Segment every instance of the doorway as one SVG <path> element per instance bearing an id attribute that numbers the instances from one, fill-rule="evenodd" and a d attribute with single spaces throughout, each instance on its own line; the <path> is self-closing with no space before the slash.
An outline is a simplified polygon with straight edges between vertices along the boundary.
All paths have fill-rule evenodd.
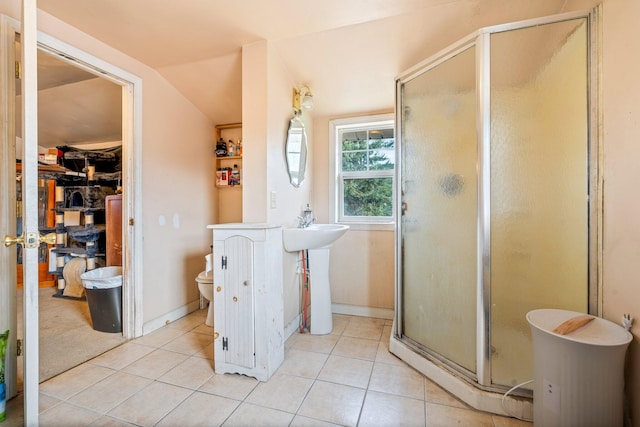
<path id="1" fill-rule="evenodd" d="M 38 48 L 63 63 L 70 64 L 83 71 L 117 86 L 121 94 L 120 111 L 122 150 L 122 217 L 126 223 L 122 230 L 123 300 L 121 339 L 129 339 L 142 335 L 142 281 L 141 272 L 142 260 L 140 256 L 141 240 L 141 229 L 133 227 L 134 219 L 141 209 L 140 191 L 141 109 L 142 96 L 141 79 L 102 60 L 42 33 L 38 33 Z M 15 169 L 15 126 L 5 126 L 2 130 L 2 148 L 0 160 L 4 172 L 2 176 L 2 188 L 14 189 L 3 193 L 0 202 L 0 222 L 3 234 L 16 236 Z M 3 80 L 11 83 L 3 86 L 3 123 L 15 123 L 15 84 L 12 80 L 15 60 L 15 44 L 19 25 L 9 18 L 2 16 L 1 21 L 2 29 L 2 58 Z M 16 303 L 16 274 L 9 274 L 0 279 L 0 312 L 4 313 L 0 319 L 0 326 L 5 326 L 13 332 L 8 348 L 8 354 L 17 354 L 16 333 L 17 328 Z M 6 365 L 7 399 L 17 394 L 17 363 L 14 357 Z M 15 271 L 16 256 L 7 249 L 0 259 L 7 272 Z M 24 319 L 29 324 L 29 307 L 25 306 Z M 37 193 L 36 188 L 27 188 L 26 191 Z M 36 347 L 28 350 L 36 353 L 40 350 Z"/>
<path id="2" fill-rule="evenodd" d="M 452 47 L 439 57 L 419 65 L 398 80 L 397 110 L 400 133 L 399 228 L 397 235 L 396 324 L 390 350 L 404 359 L 408 349 L 424 358 L 410 363 L 477 409 L 504 412 L 496 403 L 507 390 L 529 398 L 533 367 L 530 331 L 524 315 L 535 308 L 559 308 L 597 314 L 598 222 L 598 163 L 596 129 L 594 79 L 589 62 L 596 48 L 591 43 L 593 15 L 570 14 L 483 29 Z M 514 399 L 514 412 L 525 414 L 531 408 Z M 444 374 L 452 371 L 458 378 Z"/>
<path id="3" fill-rule="evenodd" d="M 39 279 L 39 382 L 44 381 L 124 342 L 122 334 L 104 333 L 92 329 L 92 321 L 80 274 L 89 269 L 104 267 L 108 232 L 117 227 L 106 215 L 106 200 L 122 196 L 122 91 L 120 86 L 67 62 L 62 61 L 43 47 L 38 50 L 38 74 L 39 218 L 38 225 L 41 234 L 59 233 L 62 243 L 54 245 L 41 244 L 40 271 L 44 271 L 54 281 Z M 19 284 L 17 291 L 17 338 L 22 339 L 22 288 Z M 21 92 L 17 83 L 16 114 L 17 141 L 21 139 Z M 20 209 L 20 186 L 16 187 L 18 202 L 18 236 L 22 233 Z M 21 247 L 17 247 L 18 257 L 18 282 L 21 282 Z M 19 143 L 16 147 L 17 169 L 21 165 L 22 157 Z M 118 262 L 110 261 L 111 265 L 122 265 L 121 255 Z M 20 54 L 21 48 L 17 42 L 16 57 Z M 92 232 L 89 239 L 84 234 L 88 231 Z M 22 364 L 19 356 L 18 367 Z"/>

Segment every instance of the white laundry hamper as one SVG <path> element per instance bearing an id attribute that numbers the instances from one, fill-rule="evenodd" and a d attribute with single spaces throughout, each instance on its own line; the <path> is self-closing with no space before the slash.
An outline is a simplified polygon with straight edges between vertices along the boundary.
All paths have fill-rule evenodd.
<path id="1" fill-rule="evenodd" d="M 534 426 L 539 427 L 561 426 L 598 427 L 606 426 L 610 427 L 623 426 L 624 363 L 627 348 L 633 336 L 622 327 L 612 322 L 597 317 L 577 329 L 564 335 L 554 332 L 554 329 L 568 320 L 585 314 L 571 311 L 554 309 L 531 310 L 526 316 L 531 328 L 533 344 L 534 394 Z"/>

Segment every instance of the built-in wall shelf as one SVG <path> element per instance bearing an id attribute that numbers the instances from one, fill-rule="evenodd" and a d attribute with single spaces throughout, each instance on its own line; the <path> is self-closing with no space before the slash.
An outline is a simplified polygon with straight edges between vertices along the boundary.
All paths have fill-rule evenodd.
<path id="1" fill-rule="evenodd" d="M 215 187 L 219 190 L 225 190 L 217 192 L 218 206 L 218 222 L 222 223 L 237 222 L 242 222 L 242 207 L 243 161 L 243 155 L 223 156 L 215 156 Z M 219 140 L 222 139 L 228 144 L 231 139 L 237 149 L 238 142 L 242 140 L 242 123 L 230 123 L 230 124 L 215 125 L 215 133 L 214 150 Z M 231 177 L 231 172 L 234 168 L 234 164 L 238 172 L 235 176 Z M 243 140 L 243 152 L 246 147 Z"/>
<path id="2" fill-rule="evenodd" d="M 216 132 L 215 139 L 216 143 L 222 136 L 223 130 L 232 129 L 241 129 L 242 127 L 242 123 L 230 123 L 232 124 L 228 124 L 216 125 L 215 128 Z"/>

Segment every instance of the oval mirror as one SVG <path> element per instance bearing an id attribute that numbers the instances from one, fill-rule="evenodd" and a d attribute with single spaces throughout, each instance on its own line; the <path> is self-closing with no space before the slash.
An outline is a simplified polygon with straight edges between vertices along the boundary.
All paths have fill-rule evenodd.
<path id="1" fill-rule="evenodd" d="M 296 113 L 289 123 L 287 134 L 287 138 L 285 146 L 285 153 L 287 166 L 290 182 L 294 187 L 300 187 L 304 179 L 306 164 L 307 153 L 306 134 L 304 125 L 298 112 Z"/>

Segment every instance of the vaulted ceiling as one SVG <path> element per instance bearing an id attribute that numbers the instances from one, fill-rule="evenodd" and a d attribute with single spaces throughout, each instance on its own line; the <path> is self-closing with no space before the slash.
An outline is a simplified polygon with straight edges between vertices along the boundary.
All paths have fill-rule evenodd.
<path id="1" fill-rule="evenodd" d="M 281 57 L 297 85 L 309 85 L 314 95 L 314 114 L 335 116 L 393 109 L 394 99 L 394 78 L 401 72 L 481 27 L 587 8 L 597 4 L 596 0 L 331 0 L 246 0 L 224 1 L 186 0 L 38 0 L 40 9 L 156 69 L 215 124 L 241 121 L 241 46 L 267 39 Z"/>

